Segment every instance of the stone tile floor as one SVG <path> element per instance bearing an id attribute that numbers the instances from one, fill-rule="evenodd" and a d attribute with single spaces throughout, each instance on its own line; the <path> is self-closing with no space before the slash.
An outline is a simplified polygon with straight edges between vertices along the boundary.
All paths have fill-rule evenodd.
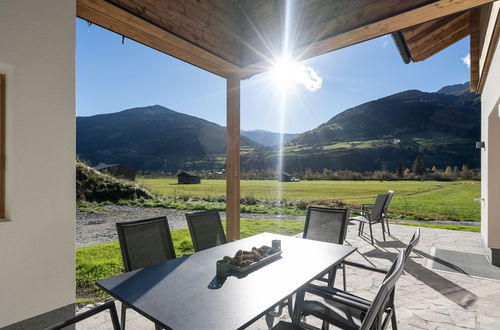
<path id="1" fill-rule="evenodd" d="M 434 248 L 438 248 L 475 253 L 483 253 L 481 234 L 428 228 L 421 228 L 421 239 L 405 268 L 405 272 L 398 282 L 396 292 L 396 309 L 399 329 L 500 329 L 500 281 L 468 276 L 463 274 L 434 270 L 430 266 L 433 260 L 432 252 Z M 357 237 L 357 227 L 351 225 L 348 232 L 347 243 L 356 246 L 359 250 L 348 259 L 374 266 L 387 268 L 396 255 L 397 250 L 405 246 L 415 231 L 415 227 L 396 225 L 391 225 L 391 236 L 384 243 L 378 224 L 374 230 L 375 246 L 371 245 L 367 237 Z M 371 299 L 374 295 L 384 275 L 354 268 L 347 267 L 347 290 L 360 296 Z M 107 312 L 79 324 L 76 329 L 112 329 Z M 154 329 L 154 325 L 136 312 L 127 310 L 127 329 Z M 251 329 L 268 329 L 264 317 L 249 328 Z M 317 326 L 321 323 L 308 316 L 307 322 Z M 337 277 L 336 287 L 341 287 L 342 276 Z M 288 314 L 284 312 L 280 319 L 289 320 Z"/>

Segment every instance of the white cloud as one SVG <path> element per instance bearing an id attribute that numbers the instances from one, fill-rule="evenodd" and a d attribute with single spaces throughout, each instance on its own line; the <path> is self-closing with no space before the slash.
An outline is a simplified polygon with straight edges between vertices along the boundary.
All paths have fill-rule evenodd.
<path id="1" fill-rule="evenodd" d="M 467 65 L 468 68 L 470 68 L 470 53 L 467 54 L 467 55 L 461 58 L 462 62 L 466 65 Z"/>
<path id="2" fill-rule="evenodd" d="M 318 72 L 311 67 L 306 67 L 302 65 L 300 65 L 301 72 L 299 76 L 301 78 L 297 79 L 297 83 L 301 83 L 304 87 L 310 91 L 314 91 L 321 88 L 323 79 L 320 77 Z"/>
<path id="3" fill-rule="evenodd" d="M 277 84 L 282 87 L 289 87 L 293 84 L 301 85 L 305 88 L 310 91 L 314 91 L 322 87 L 322 82 L 323 80 L 315 69 L 311 67 L 307 67 L 299 63 L 289 60 L 284 60 L 276 63 L 271 73 Z"/>

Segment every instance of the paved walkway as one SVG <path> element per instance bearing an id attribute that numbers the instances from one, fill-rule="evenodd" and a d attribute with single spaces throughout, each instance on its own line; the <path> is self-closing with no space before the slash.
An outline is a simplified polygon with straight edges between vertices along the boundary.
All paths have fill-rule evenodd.
<path id="1" fill-rule="evenodd" d="M 481 234 L 428 228 L 422 228 L 420 242 L 408 263 L 405 272 L 397 284 L 396 299 L 396 307 L 399 329 L 500 329 L 500 281 L 474 277 L 457 273 L 435 270 L 430 266 L 434 259 L 433 252 L 436 248 L 476 253 L 483 253 Z M 383 242 L 378 225 L 373 235 L 379 239 L 373 247 L 366 238 L 357 237 L 357 227 L 349 226 L 347 242 L 352 245 L 358 247 L 358 251 L 349 260 L 387 268 L 395 256 L 398 249 L 405 246 L 413 234 L 415 227 L 396 225 L 391 225 L 392 237 Z M 348 291 L 369 299 L 373 297 L 384 275 L 348 267 L 347 274 L 347 287 Z M 127 329 L 154 329 L 153 324 L 129 309 L 127 320 Z M 81 323 L 76 329 L 111 329 L 108 315 L 103 314 L 98 317 Z M 267 329 L 265 319 L 263 317 L 249 329 Z M 306 322 L 318 325 L 317 321 L 309 317 Z M 335 286 L 341 287 L 341 275 Z M 286 311 L 281 319 L 289 320 Z"/>

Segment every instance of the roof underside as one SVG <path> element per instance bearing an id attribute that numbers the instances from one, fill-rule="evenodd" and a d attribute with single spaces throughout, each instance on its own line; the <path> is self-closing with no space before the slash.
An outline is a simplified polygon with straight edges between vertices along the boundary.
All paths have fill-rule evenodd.
<path id="1" fill-rule="evenodd" d="M 489 0 L 325 0 L 170 0 L 77 0 L 77 15 L 82 18 L 223 77 L 235 74 L 243 78 L 269 69 L 275 59 L 282 55 L 284 44 L 288 39 L 289 51 L 295 59 L 303 59 L 319 55 L 400 30 L 413 60 L 417 61 L 425 58 L 470 34 L 470 9 L 493 1 Z"/>

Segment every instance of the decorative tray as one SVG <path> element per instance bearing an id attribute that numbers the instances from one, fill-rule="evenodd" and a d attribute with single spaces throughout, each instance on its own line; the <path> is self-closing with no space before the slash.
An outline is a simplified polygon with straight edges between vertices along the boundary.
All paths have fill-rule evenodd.
<path id="1" fill-rule="evenodd" d="M 233 273 L 240 274 L 246 274 L 277 259 L 281 256 L 282 252 L 281 248 L 274 248 L 264 245 L 258 249 L 254 247 L 251 251 L 246 251 L 240 250 L 232 257 L 227 256 L 217 262 L 217 276 L 227 276 Z"/>

